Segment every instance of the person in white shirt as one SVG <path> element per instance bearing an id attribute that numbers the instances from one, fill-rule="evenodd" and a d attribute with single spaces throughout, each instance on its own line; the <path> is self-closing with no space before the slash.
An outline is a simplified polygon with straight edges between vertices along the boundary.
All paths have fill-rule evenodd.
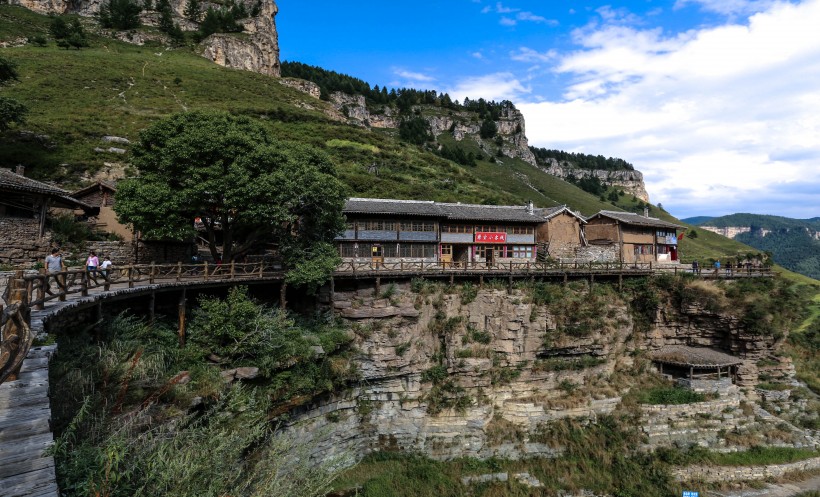
<path id="1" fill-rule="evenodd" d="M 101 273 L 106 280 L 110 279 L 109 278 L 109 268 L 113 265 L 111 261 L 109 256 L 105 256 L 103 261 L 100 267 L 101 269 Z"/>

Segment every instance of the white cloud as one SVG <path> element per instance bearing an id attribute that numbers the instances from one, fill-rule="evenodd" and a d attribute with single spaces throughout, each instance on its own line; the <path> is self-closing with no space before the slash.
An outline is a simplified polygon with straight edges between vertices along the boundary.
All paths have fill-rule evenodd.
<path id="1" fill-rule="evenodd" d="M 801 185 L 820 185 L 820 98 L 816 86 L 820 73 L 820 0 L 809 0 L 798 5 L 779 3 L 738 23 L 668 36 L 658 30 L 641 30 L 615 22 L 585 27 L 574 34 L 581 48 L 560 58 L 556 71 L 572 79 L 565 92 L 563 101 L 519 104 L 526 117 L 530 144 L 624 158 L 644 173 L 651 198 L 679 216 L 747 211 L 806 217 L 820 215 L 820 189 L 811 194 Z M 527 57 L 523 47 L 517 55 Z"/>
<path id="2" fill-rule="evenodd" d="M 530 22 L 543 23 L 552 26 L 556 26 L 559 24 L 557 20 L 548 19 L 542 16 L 536 15 L 531 12 L 526 11 L 524 12 L 520 12 L 516 15 L 516 19 L 520 21 L 526 21 Z"/>
<path id="3" fill-rule="evenodd" d="M 558 21 L 541 16 L 529 11 L 523 11 L 519 8 L 505 7 L 501 2 L 497 2 L 494 7 L 489 5 L 484 7 L 481 11 L 484 14 L 494 12 L 503 15 L 499 21 L 500 24 L 506 26 L 514 26 L 520 21 L 542 23 L 552 26 L 558 26 Z M 502 14 L 515 14 L 514 18 Z"/>
<path id="4" fill-rule="evenodd" d="M 515 20 L 507 17 L 502 17 L 498 23 L 504 26 L 514 26 L 518 23 Z"/>
<path id="5" fill-rule="evenodd" d="M 729 16 L 742 15 L 748 15 L 767 10 L 777 3 L 777 0 L 677 0 L 674 7 L 675 9 L 679 9 L 691 4 L 698 4 L 702 10 Z"/>
<path id="6" fill-rule="evenodd" d="M 435 81 L 435 78 L 431 76 L 422 73 L 409 71 L 401 69 L 393 70 L 394 74 L 407 80 L 421 82 L 430 82 Z"/>
<path id="7" fill-rule="evenodd" d="M 482 59 L 484 58 L 483 54 L 479 51 L 475 51 L 477 52 L 472 52 L 470 55 L 475 58 L 478 59 Z"/>
<path id="8" fill-rule="evenodd" d="M 517 52 L 511 52 L 510 55 L 511 59 L 520 62 L 546 62 L 554 60 L 557 56 L 557 51 L 551 50 L 543 53 L 527 47 L 520 47 Z"/>
<path id="9" fill-rule="evenodd" d="M 529 93 L 531 89 L 520 82 L 513 74 L 505 72 L 501 72 L 480 76 L 466 78 L 458 82 L 452 87 L 446 90 L 452 97 L 461 101 L 466 97 L 474 99 L 481 98 L 488 100 L 516 100 Z"/>

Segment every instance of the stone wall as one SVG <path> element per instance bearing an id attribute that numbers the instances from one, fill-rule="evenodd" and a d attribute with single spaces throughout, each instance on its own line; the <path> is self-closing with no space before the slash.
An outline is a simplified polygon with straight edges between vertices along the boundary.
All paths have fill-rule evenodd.
<path id="1" fill-rule="evenodd" d="M 820 469 L 820 457 L 792 463 L 777 465 L 755 466 L 692 466 L 672 470 L 673 477 L 679 481 L 714 482 L 745 481 L 760 480 L 774 478 L 779 478 L 789 473 L 813 471 Z"/>
<path id="2" fill-rule="evenodd" d="M 43 260 L 50 252 L 51 242 L 47 232 L 44 238 L 39 238 L 39 224 L 37 219 L 10 217 L 0 217 L 0 264 L 16 265 L 26 265 Z"/>
<path id="3" fill-rule="evenodd" d="M 577 248 L 569 260 L 581 263 L 596 262 L 620 262 L 619 253 L 619 248 L 617 244 L 612 244 L 608 245 L 589 245 Z"/>

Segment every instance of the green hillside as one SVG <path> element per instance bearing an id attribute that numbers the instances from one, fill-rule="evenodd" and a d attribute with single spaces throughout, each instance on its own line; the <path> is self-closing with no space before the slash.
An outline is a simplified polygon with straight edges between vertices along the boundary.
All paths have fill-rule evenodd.
<path id="1" fill-rule="evenodd" d="M 329 104 L 282 85 L 265 75 L 222 68 L 195 54 L 190 47 L 171 49 L 158 45 L 135 46 L 92 34 L 88 35 L 91 47 L 80 50 L 59 49 L 51 39 L 46 47 L 29 45 L 1 50 L 0 55 L 18 64 L 19 81 L 0 90 L 3 94 L 25 103 L 31 109 L 26 123 L 5 133 L 0 140 L 0 166 L 26 165 L 27 174 L 37 179 L 56 181 L 67 189 L 85 185 L 100 168 L 127 165 L 128 156 L 107 151 L 110 145 L 101 141 L 102 136 L 111 135 L 137 140 L 140 130 L 159 118 L 177 112 L 202 109 L 216 109 L 259 118 L 277 138 L 304 142 L 325 149 L 333 158 L 350 195 L 496 204 L 522 204 L 531 199 L 540 207 L 566 204 L 588 216 L 602 209 L 620 209 L 641 213 L 644 203 L 629 195 L 616 196 L 617 200 L 589 194 L 518 159 L 484 157 L 473 166 L 457 164 L 434 153 L 437 144 L 418 146 L 400 141 L 397 130 L 369 129 L 340 123 L 327 117 Z M 49 18 L 18 7 L 0 5 L 0 41 L 48 34 Z M 684 239 L 681 245 L 683 259 L 731 256 L 753 250 L 749 247 L 699 229 L 698 239 Z M 444 133 L 437 142 L 479 155 L 478 145 L 470 139 L 457 142 Z M 651 205 L 651 215 L 678 222 L 667 213 Z M 440 107 L 426 106 L 422 113 L 447 112 Z M 94 30 L 94 20 L 82 19 L 90 33 Z"/>
<path id="2" fill-rule="evenodd" d="M 790 270 L 816 279 L 820 279 L 820 241 L 817 237 L 817 233 L 820 229 L 820 218 L 802 219 L 795 219 L 778 216 L 741 213 L 707 219 L 701 226 L 730 227 L 750 227 L 751 232 L 738 234 L 734 240 L 752 247 L 760 251 L 771 252 L 775 262 Z"/>

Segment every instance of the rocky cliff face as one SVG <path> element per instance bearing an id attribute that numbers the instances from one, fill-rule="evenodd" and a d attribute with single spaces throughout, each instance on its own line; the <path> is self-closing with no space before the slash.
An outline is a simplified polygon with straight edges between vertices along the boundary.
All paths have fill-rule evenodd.
<path id="1" fill-rule="evenodd" d="M 245 38 L 230 34 L 214 34 L 202 41 L 203 48 L 202 55 L 220 65 L 231 68 L 250 71 L 276 77 L 280 76 L 280 69 L 278 36 L 275 23 L 275 17 L 279 9 L 273 0 L 263 2 L 258 16 L 246 19 L 242 22 Z M 253 7 L 253 3 L 247 0 L 249 10 Z"/>
<path id="2" fill-rule="evenodd" d="M 738 384 L 753 385 L 757 379 L 756 361 L 772 352 L 775 344 L 771 337 L 746 336 L 732 315 L 711 313 L 695 304 L 679 309 L 661 308 L 648 328 L 637 327 L 626 300 L 612 292 L 592 290 L 576 281 L 558 304 L 533 304 L 531 291 L 435 285 L 414 293 L 407 283 L 376 291 L 371 285 L 335 293 L 332 305 L 338 315 L 352 325 L 360 355 L 354 360 L 362 378 L 360 386 L 293 411 L 288 431 L 301 439 L 315 439 L 317 458 L 345 454 L 359 457 L 373 450 L 397 450 L 422 452 L 434 458 L 555 456 L 563 451 L 544 434 L 549 425 L 564 418 L 593 418 L 614 411 L 642 371 L 652 368 L 642 352 L 673 344 L 699 345 L 730 350 L 744 361 Z M 721 389 L 726 395 L 703 409 L 725 414 L 731 410 L 738 424 L 754 426 L 754 416 L 743 415 L 739 387 L 730 384 Z M 667 437 L 663 408 L 646 411 L 649 444 L 660 445 L 681 441 Z M 687 443 L 700 443 L 701 438 L 714 440 L 721 427 L 716 423 L 686 432 Z M 690 408 L 681 411 L 682 423 L 699 412 Z"/>
<path id="3" fill-rule="evenodd" d="M 214 34 L 202 41 L 200 54 L 222 66 L 276 76 L 280 75 L 278 36 L 275 23 L 275 17 L 278 12 L 278 8 L 274 0 L 265 0 L 261 3 L 258 16 L 241 20 L 243 32 L 238 34 Z M 90 17 L 98 14 L 105 0 L 9 0 L 12 5 L 19 5 L 40 14 L 63 14 L 72 13 Z M 198 24 L 182 17 L 188 0 L 171 0 L 171 6 L 175 14 L 175 21 L 185 31 L 193 31 L 198 29 Z M 112 33 L 116 38 L 126 42 L 141 44 L 147 40 L 164 41 L 163 37 L 149 34 L 148 33 Z M 152 11 L 142 12 L 141 19 L 144 25 L 157 26 L 159 22 L 159 15 Z M 240 0 L 251 12 L 257 4 L 254 0 Z M 205 2 L 202 10 L 206 10 L 211 4 Z"/>
<path id="4" fill-rule="evenodd" d="M 589 177 L 596 177 L 605 185 L 622 189 L 627 193 L 631 194 L 645 202 L 649 202 L 649 196 L 644 183 L 642 173 L 636 170 L 608 171 L 610 170 L 593 170 L 576 168 L 566 163 L 561 163 L 554 159 L 548 159 L 543 163 L 539 163 L 537 166 L 547 173 L 560 178 L 565 179 L 571 176 L 579 179 Z"/>

